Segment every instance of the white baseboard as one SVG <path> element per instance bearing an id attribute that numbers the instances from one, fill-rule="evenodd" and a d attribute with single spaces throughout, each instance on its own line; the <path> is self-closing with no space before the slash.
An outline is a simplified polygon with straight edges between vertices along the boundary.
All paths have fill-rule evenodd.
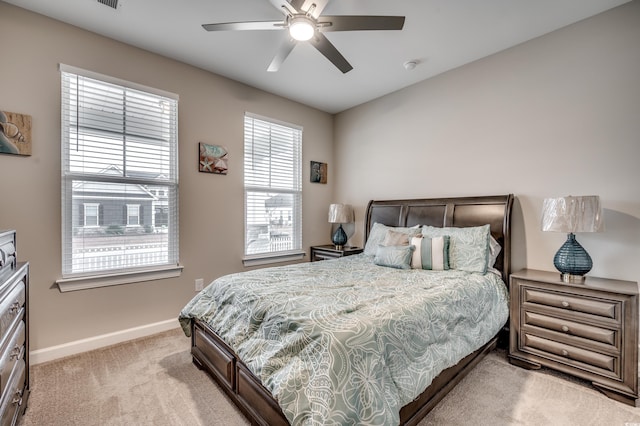
<path id="1" fill-rule="evenodd" d="M 35 350 L 30 352 L 30 363 L 34 365 L 73 355 L 139 338 L 174 329 L 180 327 L 178 320 L 174 318 L 169 320 L 159 322 L 106 334 L 92 337 L 42 349 Z"/>

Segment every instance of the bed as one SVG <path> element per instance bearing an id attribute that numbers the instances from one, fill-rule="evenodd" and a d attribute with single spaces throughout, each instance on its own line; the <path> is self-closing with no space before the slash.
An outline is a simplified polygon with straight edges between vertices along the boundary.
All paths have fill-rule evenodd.
<path id="1" fill-rule="evenodd" d="M 180 315 L 180 321 L 186 335 L 191 336 L 193 362 L 211 375 L 253 424 L 264 425 L 308 424 L 416 424 L 488 353 L 495 348 L 508 316 L 506 285 L 510 270 L 510 218 L 513 194 L 498 196 L 370 201 L 365 214 L 365 253 L 334 260 L 299 264 L 238 273 L 219 278 L 185 306 Z M 451 250 L 459 250 L 462 245 L 456 235 L 466 236 L 486 228 L 498 248 L 485 271 L 477 271 L 470 257 L 451 258 L 452 268 L 446 271 L 427 271 L 412 269 L 397 269 L 385 264 L 381 248 L 374 252 L 374 241 L 399 231 L 418 236 L 438 237 L 452 233 Z M 389 247 L 406 254 L 405 244 Z M 454 268 L 454 261 L 462 268 L 471 265 L 470 271 Z M 452 321 L 446 327 L 439 314 Z M 297 349 L 296 355 L 289 355 L 290 348 Z M 443 300 L 451 300 L 445 310 Z"/>

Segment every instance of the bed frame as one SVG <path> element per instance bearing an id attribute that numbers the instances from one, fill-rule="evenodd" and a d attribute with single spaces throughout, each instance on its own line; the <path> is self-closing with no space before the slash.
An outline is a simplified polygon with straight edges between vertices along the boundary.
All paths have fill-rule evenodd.
<path id="1" fill-rule="evenodd" d="M 495 265 L 506 283 L 510 272 L 510 220 L 513 194 L 495 196 L 402 200 L 369 201 L 365 217 L 365 241 L 375 221 L 390 226 L 408 226 L 419 225 L 467 227 L 490 224 L 492 236 L 500 243 L 502 248 Z M 192 323 L 192 354 L 194 364 L 209 373 L 244 414 L 255 425 L 288 425 L 288 422 L 274 398 L 237 356 L 232 349 L 205 324 L 195 319 Z M 497 346 L 497 335 L 491 341 L 453 366 L 441 372 L 418 398 L 401 409 L 400 413 L 401 425 L 416 425 L 482 358 Z"/>

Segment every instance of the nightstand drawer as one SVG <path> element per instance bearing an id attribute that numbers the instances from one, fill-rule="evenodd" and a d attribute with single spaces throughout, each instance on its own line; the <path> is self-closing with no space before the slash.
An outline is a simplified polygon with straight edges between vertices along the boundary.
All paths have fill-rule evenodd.
<path id="1" fill-rule="evenodd" d="M 568 336 L 575 336 L 607 344 L 619 349 L 619 344 L 616 331 L 614 330 L 598 327 L 554 317 L 553 317 L 532 312 L 524 311 L 523 325 L 534 326 L 562 333 Z"/>
<path id="2" fill-rule="evenodd" d="M 577 361 L 585 365 L 586 369 L 593 370 L 590 366 L 598 368 L 613 373 L 617 378 L 619 375 L 618 358 L 616 357 L 586 350 L 562 343 L 525 333 L 523 341 L 523 350 L 536 349 L 543 352 L 546 356 L 552 354 L 557 356 L 555 361 L 566 361 L 564 362 Z"/>
<path id="3" fill-rule="evenodd" d="M 319 246 L 310 246 L 310 262 L 334 259 L 362 253 L 363 252 L 363 248 L 347 246 L 341 248 L 337 248 L 333 245 L 323 245 Z"/>
<path id="4" fill-rule="evenodd" d="M 340 255 L 335 253 L 319 252 L 315 251 L 313 254 L 311 261 L 317 261 L 335 259 L 336 259 L 343 256 Z"/>
<path id="5" fill-rule="evenodd" d="M 573 294 L 547 291 L 540 289 L 524 288 L 524 302 L 537 304 L 554 307 L 570 311 L 579 312 L 600 316 L 601 317 L 619 320 L 620 316 L 620 302 L 616 301 L 610 301 L 601 299 L 597 300 Z"/>

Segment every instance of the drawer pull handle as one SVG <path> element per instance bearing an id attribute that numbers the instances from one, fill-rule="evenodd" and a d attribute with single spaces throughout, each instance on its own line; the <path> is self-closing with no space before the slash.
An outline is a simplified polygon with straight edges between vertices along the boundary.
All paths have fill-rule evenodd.
<path id="1" fill-rule="evenodd" d="M 10 360 L 17 360 L 20 354 L 21 350 L 21 346 L 16 345 L 12 350 L 10 354 Z"/>
<path id="2" fill-rule="evenodd" d="M 14 398 L 12 400 L 12 404 L 17 405 L 21 405 L 22 403 L 22 396 L 23 392 L 22 389 L 18 389 L 14 394 Z"/>
<path id="3" fill-rule="evenodd" d="M 21 305 L 20 301 L 16 301 L 11 305 L 10 310 L 10 312 L 13 313 L 17 313 L 19 310 Z"/>
<path id="4" fill-rule="evenodd" d="M 568 357 L 569 354 L 568 351 L 563 349 L 562 351 L 562 355 L 566 357 Z"/>
<path id="5" fill-rule="evenodd" d="M 569 307 L 569 302 L 565 301 L 563 301 L 562 304 L 562 306 L 566 308 Z"/>
<path id="6" fill-rule="evenodd" d="M 566 333 L 567 332 L 569 331 L 569 327 L 565 325 L 562 326 L 562 331 Z"/>

